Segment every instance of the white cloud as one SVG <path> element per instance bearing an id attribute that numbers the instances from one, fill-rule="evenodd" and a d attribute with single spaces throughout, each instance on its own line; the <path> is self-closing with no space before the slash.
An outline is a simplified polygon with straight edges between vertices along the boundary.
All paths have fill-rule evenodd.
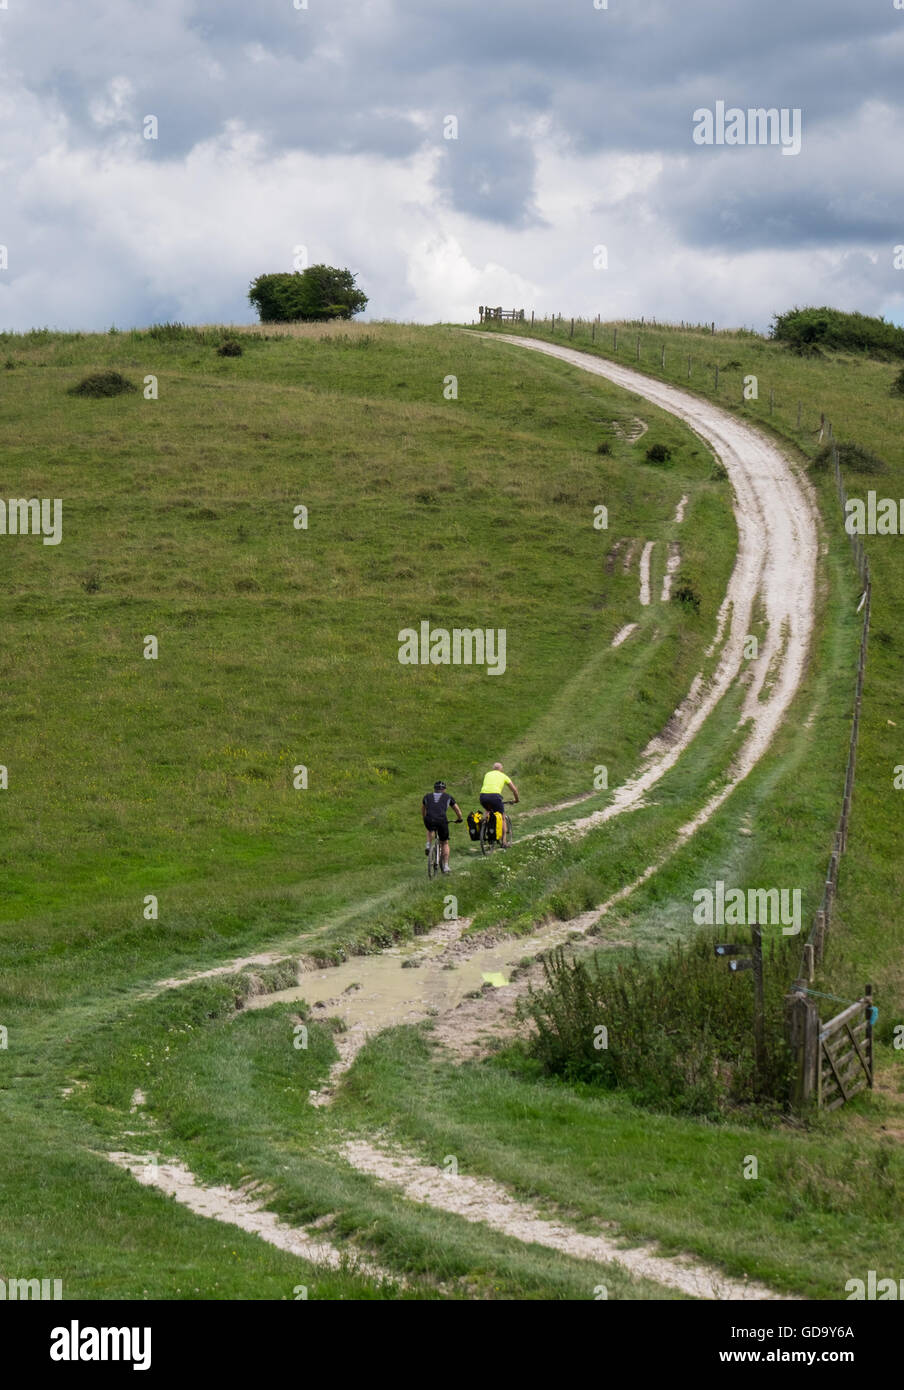
<path id="1" fill-rule="evenodd" d="M 126 123 L 133 119 L 130 108 L 135 96 L 135 87 L 128 77 L 118 76 L 110 80 L 105 96 L 91 101 L 89 105 L 89 112 L 95 125 L 102 129 L 108 128 L 117 124 Z"/>

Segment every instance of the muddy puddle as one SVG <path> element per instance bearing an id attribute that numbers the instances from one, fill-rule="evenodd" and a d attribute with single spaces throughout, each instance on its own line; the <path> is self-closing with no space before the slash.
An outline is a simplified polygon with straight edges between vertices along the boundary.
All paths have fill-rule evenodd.
<path id="1" fill-rule="evenodd" d="M 265 1009 L 275 1004 L 303 1000 L 317 1012 L 342 1018 L 349 1027 L 360 1027 L 368 1033 L 453 1010 L 470 993 L 486 985 L 501 988 L 511 983 L 511 970 L 523 960 L 566 941 L 575 931 L 575 923 L 562 923 L 538 933 L 473 948 L 461 936 L 461 926 L 451 935 L 449 923 L 424 937 L 374 956 L 356 957 L 341 965 L 302 972 L 296 987 L 250 998 L 245 1009 Z"/>

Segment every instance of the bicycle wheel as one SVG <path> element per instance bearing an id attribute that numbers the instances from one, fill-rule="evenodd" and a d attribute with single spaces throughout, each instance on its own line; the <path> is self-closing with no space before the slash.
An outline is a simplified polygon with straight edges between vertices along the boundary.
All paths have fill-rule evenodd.
<path id="1" fill-rule="evenodd" d="M 427 869 L 428 879 L 432 880 L 439 871 L 440 844 L 438 835 L 434 835 L 427 858 Z"/>
<path id="2" fill-rule="evenodd" d="M 485 812 L 481 821 L 480 832 L 480 843 L 481 853 L 484 855 L 491 853 L 493 847 L 492 842 L 487 839 L 487 832 L 489 820 L 489 813 Z"/>

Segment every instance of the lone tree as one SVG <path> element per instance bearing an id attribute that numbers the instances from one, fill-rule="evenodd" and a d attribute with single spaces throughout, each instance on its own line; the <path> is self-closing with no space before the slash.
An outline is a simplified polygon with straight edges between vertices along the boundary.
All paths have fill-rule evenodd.
<path id="1" fill-rule="evenodd" d="M 351 318 L 366 307 L 369 298 L 356 286 L 353 272 L 320 264 L 312 266 L 302 272 L 263 274 L 251 283 L 247 297 L 257 311 L 262 322 L 309 322 Z"/>

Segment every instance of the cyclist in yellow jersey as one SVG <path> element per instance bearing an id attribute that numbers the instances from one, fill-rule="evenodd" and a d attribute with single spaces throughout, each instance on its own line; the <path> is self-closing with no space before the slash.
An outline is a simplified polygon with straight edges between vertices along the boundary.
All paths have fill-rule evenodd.
<path id="1" fill-rule="evenodd" d="M 479 798 L 480 804 L 486 810 L 504 814 L 504 806 L 503 793 L 506 787 L 511 787 L 514 802 L 517 803 L 520 799 L 518 791 L 511 779 L 504 772 L 501 763 L 497 762 L 490 771 L 486 772 Z"/>

